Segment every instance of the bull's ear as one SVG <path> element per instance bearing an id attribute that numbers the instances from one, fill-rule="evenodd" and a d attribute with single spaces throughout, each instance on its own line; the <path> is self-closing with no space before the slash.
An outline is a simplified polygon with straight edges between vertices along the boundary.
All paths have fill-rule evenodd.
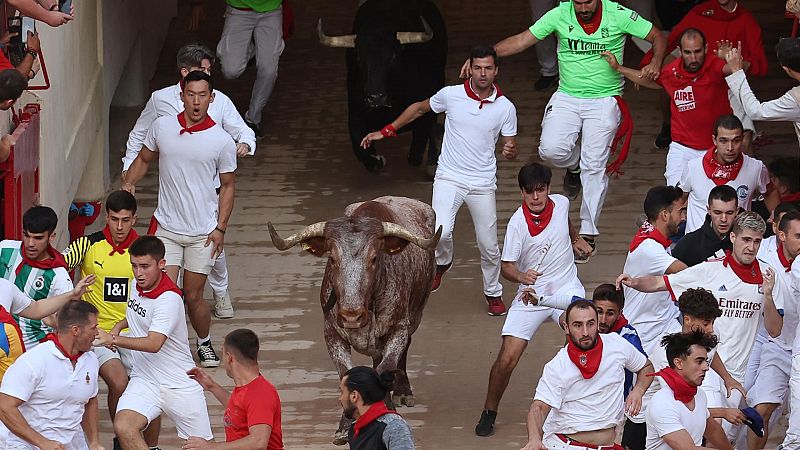
<path id="1" fill-rule="evenodd" d="M 319 257 L 324 255 L 327 251 L 326 244 L 326 239 L 322 237 L 314 237 L 303 241 L 301 245 L 303 249 L 314 255 Z"/>
<path id="2" fill-rule="evenodd" d="M 407 240 L 397 237 L 392 236 L 383 237 L 383 250 L 387 253 L 391 255 L 398 253 L 406 248 L 409 243 Z"/>

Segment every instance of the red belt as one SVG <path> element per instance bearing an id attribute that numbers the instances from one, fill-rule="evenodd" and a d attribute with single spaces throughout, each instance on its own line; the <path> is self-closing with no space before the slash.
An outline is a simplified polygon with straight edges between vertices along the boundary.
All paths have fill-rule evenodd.
<path id="1" fill-rule="evenodd" d="M 600 450 L 604 449 L 619 450 L 625 450 L 620 444 L 602 445 L 589 444 L 574 440 L 568 437 L 563 434 L 554 434 L 566 444 L 581 447 Z"/>

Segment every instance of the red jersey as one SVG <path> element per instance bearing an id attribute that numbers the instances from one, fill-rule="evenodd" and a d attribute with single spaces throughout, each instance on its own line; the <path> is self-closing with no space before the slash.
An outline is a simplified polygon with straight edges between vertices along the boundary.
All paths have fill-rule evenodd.
<path id="1" fill-rule="evenodd" d="M 9 69 L 14 69 L 15 71 L 15 68 L 6 56 L 0 51 L 0 71 L 6 70 Z"/>
<path id="2" fill-rule="evenodd" d="M 226 442 L 231 442 L 240 439 L 249 435 L 249 427 L 262 424 L 268 425 L 272 427 L 266 450 L 284 450 L 282 439 L 280 398 L 275 387 L 261 375 L 260 375 L 247 385 L 234 388 L 224 414 L 224 424 L 226 435 Z"/>
<path id="3" fill-rule="evenodd" d="M 719 116 L 732 113 L 728 97 L 728 88 L 723 71 L 724 61 L 712 54 L 707 54 L 703 65 L 698 72 L 692 73 L 684 70 L 682 58 L 678 58 L 663 67 L 656 82 L 664 88 L 672 100 L 670 104 L 671 114 L 671 131 L 673 140 L 685 146 L 699 150 L 704 150 L 713 146 L 712 136 L 714 122 Z"/>

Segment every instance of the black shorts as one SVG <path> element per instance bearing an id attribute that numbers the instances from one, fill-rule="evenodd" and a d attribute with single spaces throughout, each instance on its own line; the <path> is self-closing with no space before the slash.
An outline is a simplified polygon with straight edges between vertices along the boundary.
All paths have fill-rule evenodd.
<path id="1" fill-rule="evenodd" d="M 623 432 L 622 441 L 622 446 L 630 450 L 644 450 L 646 446 L 646 442 L 647 432 L 646 423 L 637 423 L 633 422 L 629 419 L 626 419 Z"/>

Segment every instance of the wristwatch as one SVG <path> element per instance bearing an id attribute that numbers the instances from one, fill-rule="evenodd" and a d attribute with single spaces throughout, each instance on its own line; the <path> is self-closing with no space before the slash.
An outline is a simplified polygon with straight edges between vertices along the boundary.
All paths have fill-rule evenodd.
<path id="1" fill-rule="evenodd" d="M 30 48 L 27 48 L 25 51 L 26 53 L 31 55 L 34 58 L 32 59 L 37 59 L 38 55 L 38 51 L 34 49 Z"/>

